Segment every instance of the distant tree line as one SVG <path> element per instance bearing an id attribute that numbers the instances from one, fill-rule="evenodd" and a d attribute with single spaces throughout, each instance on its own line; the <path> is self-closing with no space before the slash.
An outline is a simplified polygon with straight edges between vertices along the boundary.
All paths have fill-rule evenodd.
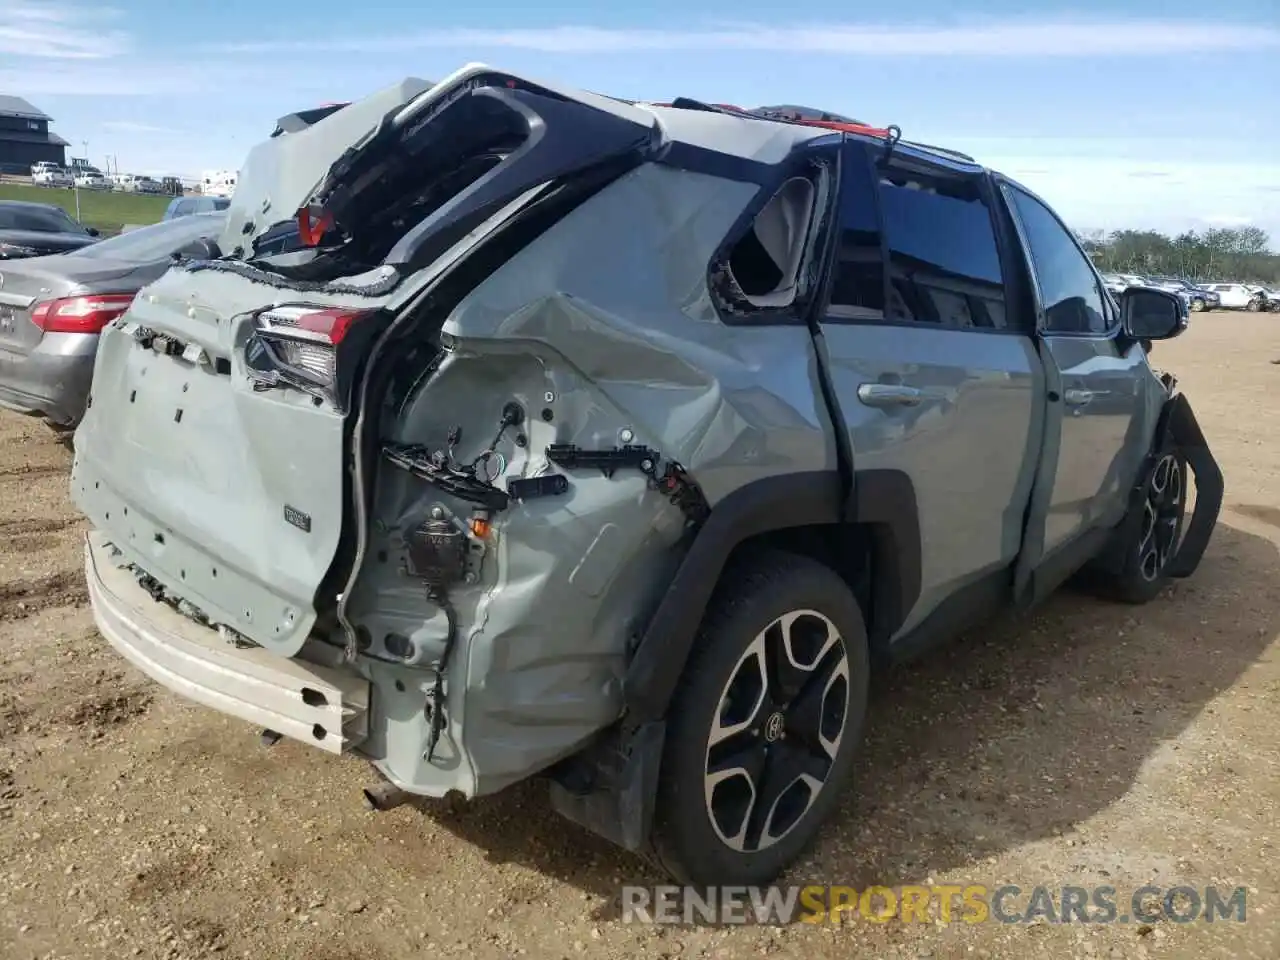
<path id="1" fill-rule="evenodd" d="M 1270 252 L 1268 233 L 1255 225 L 1236 228 L 1211 229 L 1201 232 L 1189 231 L 1173 237 L 1151 230 L 1118 230 L 1108 234 L 1100 230 L 1079 231 L 1076 236 L 1101 270 L 1142 275 L 1172 276 L 1198 281 L 1280 283 L 1280 255 Z"/>

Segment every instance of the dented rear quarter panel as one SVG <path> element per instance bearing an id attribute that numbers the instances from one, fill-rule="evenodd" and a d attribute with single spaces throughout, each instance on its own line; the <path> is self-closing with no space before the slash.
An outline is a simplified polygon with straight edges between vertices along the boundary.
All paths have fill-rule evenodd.
<path id="1" fill-rule="evenodd" d="M 593 197 L 491 275 L 448 315 L 440 335 L 451 350 L 437 371 L 404 403 L 389 430 L 391 439 L 443 448 L 450 427 L 461 427 L 460 461 L 476 455 L 493 437 L 504 403 L 519 401 L 527 418 L 498 448 L 508 462 L 500 486 L 513 477 L 564 471 L 572 484 L 567 494 L 526 501 L 498 515 L 478 583 L 451 590 L 461 633 L 449 672 L 449 737 L 462 747 L 477 794 L 499 789 L 570 753 L 619 716 L 628 639 L 639 629 L 679 561 L 683 516 L 636 471 L 563 470 L 546 462 L 545 447 L 553 442 L 607 450 L 631 438 L 688 468 L 711 504 L 754 480 L 792 472 L 835 469 L 837 451 L 820 389 L 814 345 L 805 326 L 729 327 L 718 318 L 707 289 L 707 264 L 757 187 L 653 164 L 638 168 Z M 384 464 L 376 479 L 370 551 L 351 596 L 349 615 L 370 630 L 374 657 L 388 632 L 410 636 L 424 664 L 440 655 L 446 620 L 402 572 L 402 535 L 437 505 L 465 516 L 469 507 Z M 433 794 L 460 771 L 422 761 L 426 724 L 419 712 L 374 732 L 367 749 L 396 782 Z"/>

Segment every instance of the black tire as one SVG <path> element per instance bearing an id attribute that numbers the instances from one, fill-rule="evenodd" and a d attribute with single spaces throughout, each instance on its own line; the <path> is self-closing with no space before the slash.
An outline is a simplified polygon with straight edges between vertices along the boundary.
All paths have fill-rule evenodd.
<path id="1" fill-rule="evenodd" d="M 851 590 L 835 572 L 806 556 L 764 550 L 724 571 L 671 705 L 659 784 L 653 838 L 655 860 L 678 882 L 697 885 L 769 883 L 811 843 L 836 804 L 853 766 L 866 712 L 870 668 L 864 619 Z M 752 807 L 761 793 L 774 798 L 762 819 Z M 710 786 L 712 765 L 720 765 L 718 785 Z M 843 675 L 845 692 L 841 716 L 839 689 Z M 823 772 L 820 789 L 809 786 Z M 712 735 L 724 736 L 712 749 Z M 790 783 L 779 791 L 770 785 Z M 759 682 L 759 697 L 750 689 Z"/>
<path id="2" fill-rule="evenodd" d="M 1190 302 L 1190 312 L 1203 312 L 1206 308 L 1206 304 L 1204 300 L 1199 298 L 1193 298 Z"/>
<path id="3" fill-rule="evenodd" d="M 1127 518 L 1120 528 L 1132 527 L 1131 543 L 1125 546 L 1124 561 L 1119 574 L 1091 578 L 1093 586 L 1103 596 L 1122 603 L 1145 604 L 1155 598 L 1170 580 L 1164 572 L 1180 546 L 1185 518 L 1187 495 L 1187 464 L 1175 451 L 1164 451 L 1154 459 L 1143 482 L 1144 496 L 1138 509 L 1142 511 L 1142 518 Z"/>
<path id="4" fill-rule="evenodd" d="M 1250 312 L 1258 312 L 1261 307 L 1259 301 L 1255 299 L 1248 302 L 1245 309 Z"/>

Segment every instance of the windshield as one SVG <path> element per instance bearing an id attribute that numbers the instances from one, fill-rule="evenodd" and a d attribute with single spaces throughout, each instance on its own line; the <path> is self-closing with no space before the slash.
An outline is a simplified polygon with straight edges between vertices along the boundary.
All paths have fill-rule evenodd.
<path id="1" fill-rule="evenodd" d="M 212 238 L 218 236 L 225 222 L 225 215 L 211 213 L 194 215 L 139 228 L 79 249 L 67 255 L 142 263 L 165 258 L 187 244 L 203 237 Z"/>
<path id="2" fill-rule="evenodd" d="M 72 233 L 85 234 L 85 230 L 60 209 L 33 205 L 10 205 L 0 204 L 0 229 L 15 230 L 50 233 Z"/>

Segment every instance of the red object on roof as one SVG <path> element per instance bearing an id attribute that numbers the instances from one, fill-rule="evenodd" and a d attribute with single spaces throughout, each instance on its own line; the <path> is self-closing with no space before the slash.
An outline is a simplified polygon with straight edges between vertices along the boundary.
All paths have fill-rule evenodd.
<path id="1" fill-rule="evenodd" d="M 891 132 L 886 128 L 878 128 L 860 124 L 844 122 L 800 119 L 793 122 L 803 125 L 819 127 L 836 131 L 867 135 L 881 138 L 888 137 Z"/>
<path id="2" fill-rule="evenodd" d="M 781 117 L 763 116 L 736 105 L 721 103 L 709 104 L 718 109 L 732 112 L 753 119 L 762 119 L 828 129 L 833 131 L 851 133 L 881 138 L 890 137 L 890 129 L 880 128 L 858 123 L 843 121 L 831 121 L 793 117 Z M 671 102 L 654 102 L 653 106 L 666 107 L 674 107 Z"/>

